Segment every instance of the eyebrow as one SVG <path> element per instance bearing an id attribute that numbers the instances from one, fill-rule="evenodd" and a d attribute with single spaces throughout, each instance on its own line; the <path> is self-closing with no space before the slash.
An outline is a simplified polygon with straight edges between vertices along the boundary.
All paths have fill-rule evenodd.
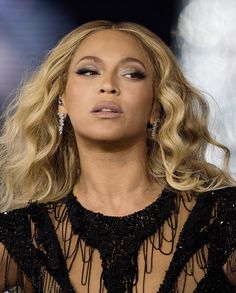
<path id="1" fill-rule="evenodd" d="M 122 58 L 119 62 L 120 64 L 124 64 L 128 62 L 136 62 L 140 64 L 146 69 L 146 68 L 143 62 L 140 60 L 136 58 L 132 57 L 124 57 L 126 58 Z M 77 64 L 83 60 L 91 60 L 95 62 L 104 64 L 104 61 L 100 58 L 96 56 L 85 56 L 81 58 L 77 63 Z"/>

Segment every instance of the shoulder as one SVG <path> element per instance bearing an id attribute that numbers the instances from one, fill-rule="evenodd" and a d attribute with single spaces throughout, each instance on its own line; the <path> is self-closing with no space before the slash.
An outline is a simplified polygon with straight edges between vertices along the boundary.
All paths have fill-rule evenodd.
<path id="1" fill-rule="evenodd" d="M 213 195 L 216 200 L 215 208 L 216 206 L 215 221 L 212 227 L 215 234 L 215 238 L 219 239 L 218 244 L 222 246 L 225 245 L 227 251 L 231 251 L 236 248 L 236 187 L 228 187 L 213 191 Z"/>
<path id="2" fill-rule="evenodd" d="M 15 208 L 2 212 L 0 212 L 0 219 L 11 218 L 27 215 L 31 214 L 33 210 L 40 208 L 45 209 L 49 209 L 61 205 L 67 201 L 68 196 L 65 196 L 61 198 L 54 201 L 41 202 L 37 201 L 31 201 L 31 200 L 24 206 L 19 208 Z"/>
<path id="3" fill-rule="evenodd" d="M 212 201 L 210 202 L 214 205 L 215 205 L 217 212 L 217 218 L 219 219 L 223 217 L 224 218 L 231 218 L 232 221 L 236 219 L 236 186 L 228 186 L 230 187 L 226 187 L 209 191 L 208 191 L 204 193 L 199 196 L 200 199 Z M 232 219 L 233 215 L 235 215 L 235 219 Z"/>
<path id="4" fill-rule="evenodd" d="M 29 202 L 26 206 L 19 208 L 14 209 L 0 213 L 0 239 L 7 233 L 12 232 L 16 230 L 18 231 L 24 228 L 31 223 L 37 221 L 38 218 L 47 218 L 50 211 L 59 208 L 66 202 L 67 197 L 64 197 L 60 199 L 55 201 L 49 201 L 44 203 L 36 202 L 38 201 L 33 202 Z"/>
<path id="5" fill-rule="evenodd" d="M 236 186 L 226 186 L 228 187 L 223 187 L 216 189 L 205 192 L 205 193 L 209 193 L 214 196 L 220 197 L 231 196 L 235 197 L 236 195 Z"/>
<path id="6" fill-rule="evenodd" d="M 225 217 L 223 218 L 227 219 L 227 222 L 233 223 L 236 229 L 236 187 L 227 187 L 229 188 L 219 189 L 221 190 L 217 191 L 218 209 L 218 213 L 220 217 Z"/>
<path id="7" fill-rule="evenodd" d="M 224 197 L 226 196 L 234 198 L 236 197 L 236 186 L 227 186 L 229 187 L 220 188 L 222 189 L 217 189 L 212 191 L 213 193 L 219 195 L 220 197 Z"/>
<path id="8" fill-rule="evenodd" d="M 224 233 L 228 235 L 231 239 L 235 238 L 234 239 L 236 245 L 236 186 L 230 186 L 205 192 L 200 194 L 197 198 L 198 214 L 205 210 L 208 210 L 208 213 L 210 213 L 211 223 L 213 223 L 211 230 L 217 238 L 220 234 L 223 238 Z"/>
<path id="9" fill-rule="evenodd" d="M 5 242 L 7 239 L 12 237 L 12 236 L 20 233 L 26 228 L 28 220 L 29 211 L 29 207 L 23 207 L 25 208 L 21 208 L 8 211 L 0 213 L 0 242 Z"/>
<path id="10" fill-rule="evenodd" d="M 208 191 L 201 193 L 198 194 L 196 198 L 201 201 L 201 200 L 205 201 L 210 200 L 221 203 L 225 202 L 229 204 L 232 203 L 236 203 L 236 186 L 230 186 L 222 188 L 221 188 Z"/>
<path id="11" fill-rule="evenodd" d="M 234 211 L 236 212 L 236 186 L 230 186 L 232 187 L 228 187 L 220 189 L 219 189 L 212 191 L 212 194 L 215 196 L 218 203 L 219 207 L 222 211 L 224 210 L 225 212 Z"/>

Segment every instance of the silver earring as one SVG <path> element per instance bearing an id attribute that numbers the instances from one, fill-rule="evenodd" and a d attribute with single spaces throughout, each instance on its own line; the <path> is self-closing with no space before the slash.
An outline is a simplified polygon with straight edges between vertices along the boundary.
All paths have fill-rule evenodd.
<path id="1" fill-rule="evenodd" d="M 159 120 L 158 118 L 156 121 L 155 120 L 152 126 L 152 130 L 151 135 L 152 140 L 155 140 L 155 136 L 157 128 L 157 127 Z"/>
<path id="2" fill-rule="evenodd" d="M 59 134 L 62 135 L 64 126 L 64 122 L 66 115 L 64 113 L 60 112 L 57 113 L 57 114 L 59 117 L 59 124 L 58 131 L 59 129 Z M 59 98 L 58 105 L 61 106 L 63 105 L 63 103 L 60 97 Z"/>
<path id="3" fill-rule="evenodd" d="M 64 124 L 64 120 L 66 115 L 63 113 L 59 112 L 57 113 L 59 117 L 59 124 L 58 131 L 59 129 L 59 134 L 62 135 L 63 131 Z"/>

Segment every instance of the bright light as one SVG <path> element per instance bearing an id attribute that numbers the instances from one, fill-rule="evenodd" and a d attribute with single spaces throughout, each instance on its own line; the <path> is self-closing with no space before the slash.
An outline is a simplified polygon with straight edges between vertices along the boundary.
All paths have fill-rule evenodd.
<path id="1" fill-rule="evenodd" d="M 232 153 L 231 168 L 232 172 L 236 174 L 236 37 L 236 0 L 196 0 L 194 1 L 189 1 L 180 14 L 177 27 L 177 37 L 181 52 L 180 60 L 186 75 L 190 81 L 203 91 L 209 93 L 213 98 L 206 96 L 210 105 L 211 111 L 210 127 L 213 134 L 219 141 L 227 145 L 230 149 Z M 220 166 L 219 155 L 208 148 L 208 159 L 214 163 Z"/>

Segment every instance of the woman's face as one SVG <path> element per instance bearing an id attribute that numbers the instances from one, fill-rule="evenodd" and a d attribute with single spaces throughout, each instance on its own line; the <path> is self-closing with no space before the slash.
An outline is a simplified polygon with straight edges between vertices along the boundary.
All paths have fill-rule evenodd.
<path id="1" fill-rule="evenodd" d="M 109 30 L 103 30 L 92 34 L 83 41 L 78 48 L 73 58 L 69 68 L 67 83 L 62 99 L 64 104 L 63 109 L 69 116 L 74 129 L 77 141 L 83 139 L 100 142 L 113 142 L 117 145 L 121 143 L 134 142 L 140 139 L 146 139 L 146 130 L 147 124 L 150 119 L 150 112 L 153 99 L 152 80 L 152 66 L 144 50 L 138 42 L 131 36 L 125 33 Z M 100 112 L 92 112 L 93 108 L 101 102 L 108 102 L 113 102 L 122 109 L 122 113 L 115 114 L 110 112 L 103 112 L 111 110 L 100 110 Z M 107 107 L 102 107 L 109 109 L 109 104 Z"/>

